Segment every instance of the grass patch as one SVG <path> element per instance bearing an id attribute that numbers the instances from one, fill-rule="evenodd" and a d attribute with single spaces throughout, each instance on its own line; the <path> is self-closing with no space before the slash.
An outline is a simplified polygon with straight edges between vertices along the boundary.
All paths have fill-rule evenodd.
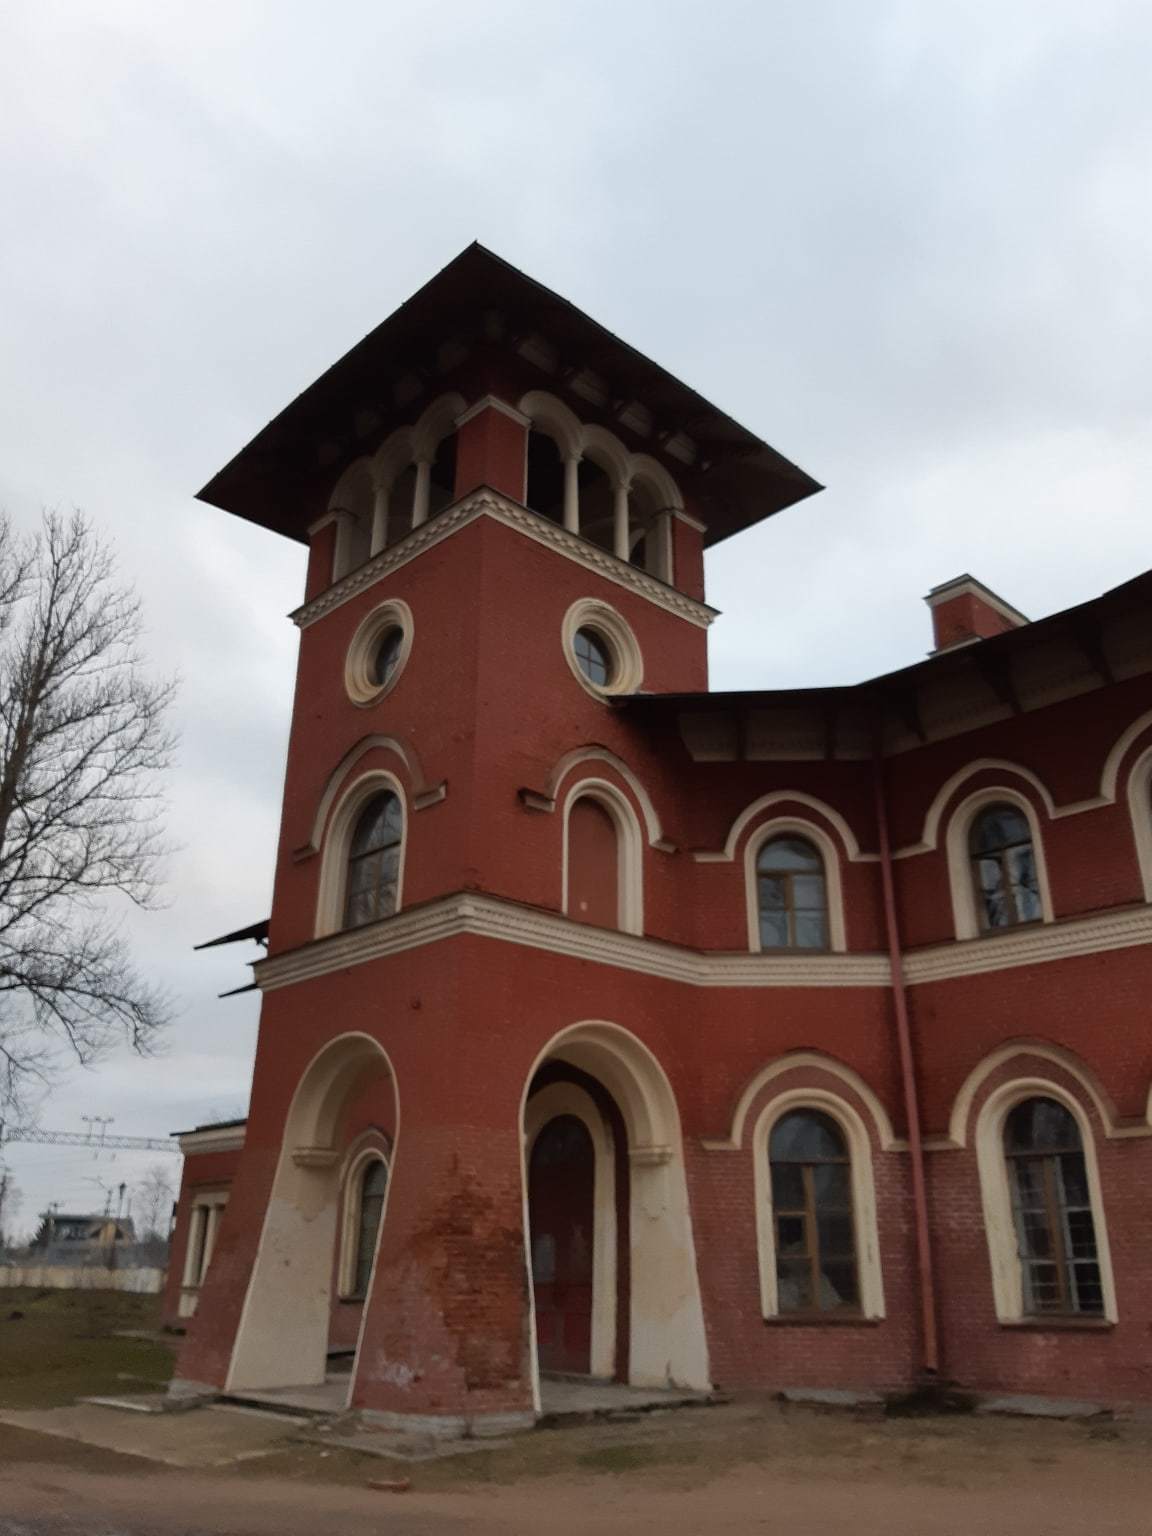
<path id="1" fill-rule="evenodd" d="M 153 1329 L 159 1326 L 160 1298 L 97 1291 L 15 1290 L 0 1290 L 0 1407 L 27 1408 L 59 1406 L 83 1395 L 153 1391 L 164 1386 L 173 1372 L 173 1348 L 161 1340 L 116 1338 L 116 1329 Z"/>

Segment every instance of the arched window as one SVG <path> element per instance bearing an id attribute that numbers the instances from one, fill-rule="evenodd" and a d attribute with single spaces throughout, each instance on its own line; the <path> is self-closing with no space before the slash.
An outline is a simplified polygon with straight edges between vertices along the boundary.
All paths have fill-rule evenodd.
<path id="1" fill-rule="evenodd" d="M 1070 1110 L 1050 1097 L 1024 1099 L 1009 1113 L 1004 1125 L 1004 1150 L 1008 1168 L 1013 1219 L 1021 1268 L 1023 1311 L 1025 1315 L 1072 1314 L 1101 1315 L 1105 1308 L 1087 1168 L 1079 1128 Z"/>
<path id="2" fill-rule="evenodd" d="M 788 834 L 769 839 L 760 850 L 756 862 L 757 892 L 761 949 L 825 949 L 829 946 L 826 877 L 823 859 L 817 848 L 804 837 Z"/>
<path id="3" fill-rule="evenodd" d="M 1019 807 L 1009 803 L 998 803 L 985 808 L 976 816 L 969 830 L 969 851 L 979 925 L 985 931 L 1041 920 L 1043 911 L 1031 828 L 1027 816 Z"/>
<path id="4" fill-rule="evenodd" d="M 856 1251 L 851 1162 L 844 1135 L 833 1117 L 815 1110 L 801 1109 L 784 1114 L 771 1131 L 769 1152 L 778 1310 L 780 1314 L 856 1311 L 861 1303 Z"/>
<path id="5" fill-rule="evenodd" d="M 352 928 L 392 915 L 396 910 L 399 868 L 403 825 L 400 801 L 395 794 L 387 791 L 372 797 L 357 819 L 349 846 L 344 909 L 344 927 Z"/>
<path id="6" fill-rule="evenodd" d="M 355 1203 L 352 1222 L 349 1228 L 352 1244 L 348 1274 L 348 1299 L 364 1299 L 367 1295 L 377 1244 L 388 1180 L 388 1166 L 381 1157 L 372 1157 L 363 1165 L 353 1187 Z"/>
<path id="7" fill-rule="evenodd" d="M 621 925 L 621 891 L 619 834 L 615 819 L 600 801 L 592 796 L 583 795 L 572 803 L 568 815 L 567 838 L 567 915 L 576 921 L 614 929 Z"/>

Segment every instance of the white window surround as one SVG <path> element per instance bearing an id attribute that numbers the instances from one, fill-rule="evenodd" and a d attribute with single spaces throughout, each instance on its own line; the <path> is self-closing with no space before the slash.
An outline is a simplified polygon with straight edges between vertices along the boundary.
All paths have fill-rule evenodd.
<path id="1" fill-rule="evenodd" d="M 207 1190 L 195 1193 L 188 1211 L 188 1232 L 178 1309 L 179 1317 L 188 1318 L 195 1314 L 200 1289 L 207 1274 L 215 1246 L 222 1214 L 228 1202 L 228 1191 Z"/>
<path id="2" fill-rule="evenodd" d="M 564 615 L 561 628 L 561 639 L 564 656 L 572 673 L 583 688 L 593 697 L 603 700 L 612 695 L 633 693 L 639 690 L 643 680 L 643 658 L 636 638 L 630 626 L 618 611 L 600 599 L 582 598 L 573 603 Z M 598 687 L 585 676 L 575 655 L 574 643 L 577 632 L 586 626 L 603 638 L 612 654 L 615 673 L 606 687 Z"/>
<path id="3" fill-rule="evenodd" d="M 355 704 L 364 707 L 377 703 L 394 688 L 408 661 L 414 641 L 414 623 L 411 608 L 402 599 L 392 598 L 378 605 L 358 625 L 348 649 L 345 665 L 345 687 L 349 697 Z M 396 627 L 402 632 L 402 643 L 396 663 L 384 685 L 376 683 L 372 675 L 377 649 L 385 634 Z"/>
<path id="4" fill-rule="evenodd" d="M 1023 812 L 1030 828 L 1043 923 L 1052 924 L 1054 915 L 1039 816 L 1031 800 L 1018 789 L 1001 784 L 979 790 L 969 795 L 955 807 L 948 821 L 946 848 L 955 935 L 959 941 L 1014 931 L 1020 925 L 987 931 L 980 923 L 969 848 L 970 830 L 978 814 L 991 805 L 1002 803 L 1010 804 Z"/>
<path id="5" fill-rule="evenodd" d="M 1128 778 L 1128 804 L 1145 900 L 1152 903 L 1152 746 L 1135 761 Z"/>
<path id="6" fill-rule="evenodd" d="M 1118 1313 L 1093 1125 L 1081 1102 L 1057 1082 L 1037 1076 L 1011 1080 L 993 1091 L 978 1111 L 974 1138 L 995 1308 L 998 1321 L 1010 1324 L 1033 1320 L 1023 1312 L 1023 1283 L 1003 1139 L 1005 1122 L 1013 1107 L 1032 1097 L 1050 1097 L 1069 1110 L 1076 1121 L 1085 1160 L 1100 1270 L 1105 1319 L 1115 1323 Z M 1042 1314 L 1035 1319 L 1042 1324 L 1046 1319 Z"/>
<path id="7" fill-rule="evenodd" d="M 642 935 L 644 930 L 643 893 L 643 853 L 644 841 L 636 811 L 621 790 L 607 780 L 591 778 L 581 780 L 571 786 L 566 795 L 563 806 L 562 885 L 562 911 L 567 917 L 569 910 L 569 818 L 572 806 L 578 799 L 592 799 L 608 813 L 616 829 L 618 858 L 617 925 L 621 932 Z"/>
<path id="8" fill-rule="evenodd" d="M 323 852 L 316 913 L 315 936 L 319 938 L 344 930 L 344 907 L 349 846 L 358 816 L 368 802 L 377 794 L 389 791 L 397 796 L 401 809 L 401 843 L 397 875 L 395 915 L 402 910 L 403 882 L 409 831 L 409 811 L 404 787 L 394 775 L 385 769 L 373 769 L 357 777 L 344 791 L 331 813 L 323 839 Z"/>
<path id="9" fill-rule="evenodd" d="M 745 848 L 745 875 L 749 949 L 754 953 L 763 952 L 760 935 L 758 887 L 756 865 L 759 854 L 764 845 L 778 836 L 793 835 L 804 838 L 817 848 L 823 861 L 828 920 L 828 949 L 836 953 L 846 952 L 847 947 L 839 852 L 831 837 L 816 825 L 801 818 L 782 816 L 761 824 L 749 838 Z M 821 950 L 806 950 L 798 948 L 786 952 L 799 955 L 825 953 Z M 770 950 L 770 954 L 780 954 L 779 950 Z"/>
<path id="10" fill-rule="evenodd" d="M 573 1082 L 556 1082 L 529 1096 L 524 1113 L 524 1160 L 526 1170 L 530 1170 L 532 1151 L 537 1138 L 546 1125 L 559 1116 L 571 1115 L 587 1128 L 594 1150 L 594 1211 L 590 1369 L 592 1376 L 610 1379 L 615 1375 L 617 1312 L 617 1229 L 615 1152 L 612 1134 L 590 1093 Z"/>
<path id="11" fill-rule="evenodd" d="M 871 1142 L 865 1123 L 855 1108 L 831 1091 L 817 1088 L 796 1088 L 775 1096 L 757 1118 L 750 1141 L 754 1170 L 755 1209 L 762 1313 L 765 1318 L 781 1317 L 777 1286 L 774 1217 L 769 1158 L 770 1137 L 775 1124 L 788 1112 L 809 1109 L 830 1115 L 844 1135 L 850 1159 L 856 1257 L 861 1315 L 866 1319 L 883 1319 L 885 1313 Z"/>
<path id="12" fill-rule="evenodd" d="M 373 1139 L 366 1145 L 362 1137 L 353 1146 L 341 1181 L 342 1203 L 337 1288 L 338 1297 L 345 1300 L 363 1300 L 353 1294 L 360 1228 L 360 1207 L 364 1180 L 373 1163 L 383 1163 L 390 1180 L 391 1168 L 388 1152 L 378 1141 L 376 1133 L 367 1133 Z M 377 1246 L 383 1227 L 383 1209 L 377 1235 Z"/>

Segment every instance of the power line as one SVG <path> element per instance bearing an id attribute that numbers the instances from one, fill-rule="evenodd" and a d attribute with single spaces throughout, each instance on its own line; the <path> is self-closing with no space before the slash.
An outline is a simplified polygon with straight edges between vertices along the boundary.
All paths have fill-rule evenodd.
<path id="1" fill-rule="evenodd" d="M 179 1155 L 179 1146 L 171 1139 L 107 1135 L 106 1128 L 107 1122 L 91 1116 L 92 1122 L 100 1124 L 100 1134 L 48 1130 L 41 1127 L 29 1126 L 7 1127 L 0 1121 L 0 1147 L 12 1143 L 33 1143 L 47 1145 L 77 1147 L 98 1152 L 102 1150 L 130 1150 L 164 1152 Z"/>

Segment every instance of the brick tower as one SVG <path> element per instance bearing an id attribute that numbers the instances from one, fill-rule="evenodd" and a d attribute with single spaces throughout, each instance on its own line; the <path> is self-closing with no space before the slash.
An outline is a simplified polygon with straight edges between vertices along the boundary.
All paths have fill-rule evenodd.
<path id="1" fill-rule="evenodd" d="M 612 702 L 624 695 L 694 693 L 707 687 L 703 546 L 818 489 L 801 471 L 566 303 L 474 245 L 309 388 L 203 490 L 202 499 L 311 545 L 278 857 L 252 1100 L 243 1154 L 179 1370 L 182 1382 L 237 1390 L 321 1383 L 329 1350 L 354 1348 L 353 1406 L 440 1423 L 502 1424 L 536 1411 L 539 1349 L 545 1365 L 650 1384 L 710 1382 L 677 1102 L 642 1027 L 659 1030 L 669 985 L 594 959 L 600 933 L 693 942 L 695 922 L 676 897 L 677 850 L 654 804 L 671 767 L 659 736 L 639 745 Z M 533 1194 L 546 1230 L 526 1245 L 527 1156 L 540 1164 Z M 363 1180 L 379 1167 L 374 1191 L 363 1232 Z M 380 1234 L 374 1263 L 360 1240 Z"/>

